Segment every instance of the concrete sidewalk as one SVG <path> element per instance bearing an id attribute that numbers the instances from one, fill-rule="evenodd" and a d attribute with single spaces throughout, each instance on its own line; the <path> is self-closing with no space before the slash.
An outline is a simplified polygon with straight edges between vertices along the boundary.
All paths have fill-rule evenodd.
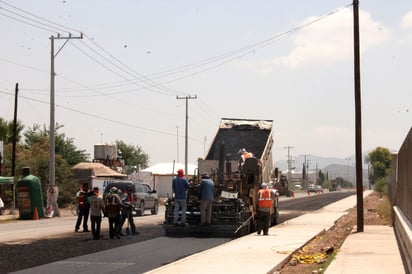
<path id="1" fill-rule="evenodd" d="M 290 258 L 291 253 L 304 245 L 324 230 L 331 228 L 335 221 L 345 214 L 348 209 L 356 206 L 356 194 L 325 207 L 318 211 L 295 218 L 277 226 L 271 228 L 269 232 L 269 238 L 252 234 L 203 252 L 183 259 L 160 268 L 147 272 L 151 274 L 174 273 L 193 273 L 193 266 L 196 266 L 196 273 L 273 273 Z M 402 263 L 400 254 L 394 234 L 393 228 L 386 226 L 379 226 L 371 227 L 367 226 L 364 233 L 351 234 L 326 273 L 332 274 L 337 273 L 405 273 Z M 364 191 L 364 197 L 370 194 L 370 191 Z"/>
<path id="2" fill-rule="evenodd" d="M 163 237 L 118 248 L 69 259 L 21 271 L 18 273 L 58 273 L 62 274 L 75 272 L 82 273 L 157 273 L 177 273 L 181 274 L 190 273 L 211 273 L 215 274 L 224 273 L 248 274 L 253 273 L 273 273 L 280 266 L 288 260 L 292 252 L 300 248 L 317 235 L 333 226 L 336 220 L 345 215 L 348 209 L 356 206 L 356 194 L 348 197 L 309 214 L 303 215 L 276 226 L 270 228 L 268 236 L 260 236 L 255 233 L 227 242 L 223 241 L 219 243 L 217 239 L 205 239 L 173 238 Z M 342 273 L 405 273 L 400 254 L 394 235 L 393 228 L 385 226 L 365 226 L 365 232 L 351 234 L 347 239 L 338 254 L 327 270 L 327 274 Z M 163 243 L 164 248 L 159 255 L 159 250 L 154 250 L 148 260 L 158 260 L 158 268 L 147 269 L 141 250 L 154 249 L 159 241 Z M 180 253 L 184 248 L 184 242 L 198 245 L 199 252 L 189 256 Z M 161 266 L 161 261 L 157 256 L 167 256 L 168 264 Z M 370 195 L 370 191 L 365 191 L 364 196 Z M 205 247 L 214 240 L 216 241 L 213 245 Z"/>
<path id="3" fill-rule="evenodd" d="M 387 274 L 392 273 L 401 274 L 406 273 L 404 268 L 394 232 L 393 227 L 385 226 L 364 226 L 364 232 L 350 234 L 343 244 L 341 248 L 338 252 L 336 258 L 327 269 L 325 273 L 330 274 L 340 274 L 349 273 L 354 274 L 359 273 L 383 273 Z"/>

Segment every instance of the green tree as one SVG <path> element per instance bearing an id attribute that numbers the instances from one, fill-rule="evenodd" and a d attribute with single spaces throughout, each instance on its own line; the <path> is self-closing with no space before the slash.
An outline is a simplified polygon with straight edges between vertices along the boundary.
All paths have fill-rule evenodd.
<path id="1" fill-rule="evenodd" d="M 19 177 L 22 175 L 22 168 L 27 166 L 31 168 L 31 173 L 39 178 L 41 182 L 43 191 L 45 192 L 49 183 L 49 131 L 46 127 L 35 124 L 34 126 L 29 128 L 23 135 L 25 137 L 24 142 L 17 143 L 16 150 L 16 176 Z M 56 184 L 59 188 L 59 198 L 58 203 L 61 205 L 70 202 L 78 186 L 71 178 L 71 167 L 79 162 L 86 161 L 88 157 L 84 150 L 77 149 L 73 142 L 73 138 L 69 138 L 64 134 L 57 131 L 63 127 L 58 125 L 56 126 L 55 151 L 55 176 Z M 11 156 L 12 144 L 10 143 L 5 145 L 4 158 L 5 171 L 10 175 L 11 165 Z M 42 198 L 46 199 L 47 195 L 45 193 Z M 0 127 L 4 127 L 4 123 L 0 123 Z"/>
<path id="2" fill-rule="evenodd" d="M 370 164 L 372 168 L 371 179 L 371 183 L 374 184 L 377 180 L 382 179 L 386 177 L 390 174 L 391 168 L 392 158 L 389 149 L 381 147 L 377 147 L 375 150 L 371 151 L 368 155 L 368 160 L 367 160 Z"/>
<path id="3" fill-rule="evenodd" d="M 325 187 L 326 177 L 324 173 L 323 173 L 321 169 L 320 171 L 319 169 L 317 182 L 320 186 L 321 185 Z"/>
<path id="4" fill-rule="evenodd" d="M 13 128 L 14 122 L 12 121 L 7 121 L 0 117 L 0 140 L 4 141 L 4 144 L 12 143 L 13 139 Z M 16 143 L 20 142 L 21 138 L 21 133 L 24 128 L 24 126 L 18 121 L 17 120 L 16 127 Z"/>
<path id="5" fill-rule="evenodd" d="M 122 159 L 123 159 L 126 167 L 126 173 L 129 174 L 134 171 L 138 169 L 143 169 L 147 167 L 148 165 L 149 158 L 148 154 L 141 149 L 142 148 L 138 146 L 128 145 L 123 142 L 124 141 L 118 140 L 116 142 L 117 149 L 120 150 Z"/>
<path id="6" fill-rule="evenodd" d="M 73 142 L 74 138 L 69 138 L 63 133 L 56 132 L 64 126 L 56 125 L 55 148 L 55 155 L 61 155 L 69 165 L 74 165 L 80 162 L 83 162 L 87 160 L 89 156 L 85 150 L 81 150 L 77 149 Z M 42 129 L 39 124 L 35 124 L 34 126 L 30 128 L 24 133 L 26 146 L 31 147 L 36 144 L 42 142 L 45 138 L 48 139 L 50 131 L 44 125 Z"/>

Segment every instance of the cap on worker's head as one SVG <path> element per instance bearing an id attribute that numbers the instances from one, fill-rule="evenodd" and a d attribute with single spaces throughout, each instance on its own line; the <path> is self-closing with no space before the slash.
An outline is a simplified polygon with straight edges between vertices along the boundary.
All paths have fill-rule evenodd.
<path id="1" fill-rule="evenodd" d="M 207 173 L 202 173 L 201 176 L 203 178 L 210 178 L 209 174 Z"/>
<path id="2" fill-rule="evenodd" d="M 268 185 L 266 183 L 262 183 L 261 186 L 262 189 L 268 188 Z"/>
<path id="3" fill-rule="evenodd" d="M 110 192 L 114 193 L 118 190 L 117 189 L 116 187 L 112 187 L 110 190 Z"/>
<path id="4" fill-rule="evenodd" d="M 184 176 L 184 172 L 183 169 L 178 169 L 177 173 L 178 177 L 183 177 Z"/>
<path id="5" fill-rule="evenodd" d="M 247 149 L 244 148 L 240 149 L 238 153 L 241 154 L 245 153 L 247 151 L 245 150 Z"/>

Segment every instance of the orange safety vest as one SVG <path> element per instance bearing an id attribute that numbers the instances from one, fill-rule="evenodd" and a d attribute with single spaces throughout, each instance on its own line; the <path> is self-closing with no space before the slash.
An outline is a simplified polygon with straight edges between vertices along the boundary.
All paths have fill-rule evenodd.
<path id="1" fill-rule="evenodd" d="M 258 197 L 258 207 L 261 208 L 271 208 L 272 204 L 272 196 L 273 194 L 271 190 L 266 188 L 267 189 L 263 189 L 259 190 Z"/>

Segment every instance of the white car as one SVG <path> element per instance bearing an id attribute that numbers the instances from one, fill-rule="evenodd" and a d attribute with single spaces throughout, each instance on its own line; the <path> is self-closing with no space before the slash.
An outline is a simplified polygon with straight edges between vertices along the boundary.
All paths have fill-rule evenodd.
<path id="1" fill-rule="evenodd" d="M 300 185 L 302 184 L 296 183 L 294 185 L 295 190 L 296 189 L 302 190 L 304 188 Z"/>

